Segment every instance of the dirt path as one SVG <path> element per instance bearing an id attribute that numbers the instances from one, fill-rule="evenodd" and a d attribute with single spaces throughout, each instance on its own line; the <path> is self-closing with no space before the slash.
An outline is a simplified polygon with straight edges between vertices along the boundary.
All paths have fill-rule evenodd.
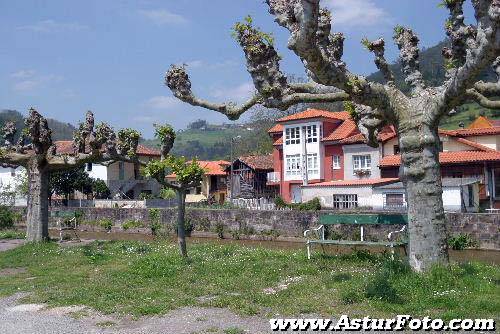
<path id="1" fill-rule="evenodd" d="M 270 328 L 267 319 L 256 317 L 241 317 L 225 309 L 209 308 L 196 308 L 192 307 L 175 310 L 161 317 L 146 317 L 136 321 L 125 318 L 120 319 L 108 316 L 100 315 L 85 307 L 80 306 L 49 308 L 42 304 L 20 304 L 19 299 L 24 295 L 18 294 L 7 298 L 0 299 L 0 334 L 9 334 L 13 333 L 24 334 L 32 333 L 43 334 L 97 333 L 108 334 L 158 334 L 171 334 L 232 333 L 250 333 L 255 334 L 270 333 Z M 232 327 L 233 331 L 227 331 Z"/>
<path id="2" fill-rule="evenodd" d="M 26 241 L 23 239 L 0 239 L 0 252 L 9 250 L 17 247 L 23 244 Z"/>

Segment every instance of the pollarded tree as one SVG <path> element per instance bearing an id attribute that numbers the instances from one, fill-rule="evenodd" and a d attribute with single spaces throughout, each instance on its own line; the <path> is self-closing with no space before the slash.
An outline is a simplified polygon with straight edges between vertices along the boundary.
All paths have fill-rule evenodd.
<path id="1" fill-rule="evenodd" d="M 168 154 L 173 145 L 175 138 L 175 133 L 169 125 L 156 126 L 156 136 L 161 142 L 161 160 L 150 161 L 143 170 L 144 175 L 155 179 L 165 188 L 174 190 L 177 196 L 178 206 L 177 232 L 179 248 L 181 256 L 187 257 L 187 251 L 185 235 L 185 205 L 186 195 L 188 190 L 199 185 L 205 172 L 195 159 L 188 161 L 183 157 L 176 157 Z M 167 183 L 166 176 L 174 173 L 176 178 L 174 183 Z"/>
<path id="2" fill-rule="evenodd" d="M 409 261 L 415 271 L 427 270 L 433 263 L 448 263 L 448 256 L 440 174 L 438 125 L 441 119 L 467 101 L 474 101 L 487 108 L 500 108 L 500 101 L 493 98 L 500 96 L 500 0 L 472 0 L 477 25 L 464 24 L 463 4 L 465 0 L 445 0 L 443 4 L 451 12 L 446 24 L 446 31 L 452 46 L 443 50 L 447 66 L 447 79 L 440 87 L 426 87 L 419 68 L 419 39 L 409 27 L 397 26 L 394 30 L 394 39 L 400 51 L 400 57 L 406 82 L 411 88 L 410 92 L 406 95 L 394 85 L 394 79 L 384 55 L 385 40 L 364 41 L 365 46 L 375 55 L 375 63 L 385 78 L 385 83 L 370 82 L 365 77 L 351 73 L 342 59 L 344 34 L 331 32 L 332 14 L 320 6 L 320 0 L 266 0 L 270 13 L 276 17 L 275 21 L 290 32 L 288 46 L 301 60 L 312 80 L 308 83 L 290 83 L 280 69 L 280 58 L 269 35 L 254 28 L 250 19 L 235 25 L 236 37 L 246 56 L 247 67 L 258 93 L 240 107 L 232 103 L 212 103 L 196 97 L 191 91 L 191 83 L 184 67 L 172 66 L 166 76 L 166 83 L 176 97 L 185 102 L 219 112 L 234 120 L 254 105 L 261 104 L 269 108 L 286 109 L 296 103 L 348 101 L 347 105 L 370 145 L 377 146 L 377 131 L 392 123 L 397 129 L 402 160 L 400 176 L 406 186 L 408 197 L 409 235 Z M 489 66 L 493 66 L 499 78 L 498 83 L 477 81 L 478 75 Z"/>
<path id="3" fill-rule="evenodd" d="M 13 123 L 8 122 L 3 129 L 5 144 L 0 150 L 0 163 L 16 166 L 22 166 L 26 168 L 28 176 L 27 237 L 27 241 L 43 241 L 48 239 L 48 211 L 49 173 L 77 169 L 87 163 L 96 163 L 118 161 L 137 162 L 136 151 L 140 133 L 131 129 L 122 129 L 117 136 L 109 125 L 101 122 L 94 130 L 94 115 L 87 111 L 86 120 L 75 133 L 73 142 L 74 152 L 70 154 L 57 152 L 57 148 L 51 137 L 51 131 L 48 126 L 47 120 L 34 109 L 30 109 L 28 117 L 25 122 L 26 126 L 16 144 L 13 140 L 17 130 Z"/>

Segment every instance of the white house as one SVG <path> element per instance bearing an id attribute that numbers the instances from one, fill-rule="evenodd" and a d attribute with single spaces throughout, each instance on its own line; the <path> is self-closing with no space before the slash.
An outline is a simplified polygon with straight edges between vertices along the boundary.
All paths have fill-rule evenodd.
<path id="1" fill-rule="evenodd" d="M 0 190 L 2 193 L 9 192 L 14 192 L 18 183 L 18 176 L 20 176 L 27 171 L 22 167 L 13 168 L 9 167 L 0 167 Z M 15 197 L 9 198 L 1 198 L 2 204 L 16 206 L 26 206 L 26 197 L 16 194 Z"/>

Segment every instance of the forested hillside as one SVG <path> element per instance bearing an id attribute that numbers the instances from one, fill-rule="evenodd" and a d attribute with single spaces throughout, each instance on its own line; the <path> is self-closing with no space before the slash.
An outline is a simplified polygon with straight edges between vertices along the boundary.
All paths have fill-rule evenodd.
<path id="1" fill-rule="evenodd" d="M 72 139 L 73 133 L 76 128 L 72 125 L 68 123 L 64 123 L 53 119 L 47 119 L 49 126 L 52 130 L 52 136 L 53 140 L 68 140 Z M 17 136 L 19 136 L 20 132 L 24 127 L 24 119 L 23 115 L 19 112 L 15 110 L 2 110 L 0 113 L 0 128 L 2 128 L 7 121 L 11 121 L 15 122 L 18 130 Z M 3 142 L 3 139 L 0 140 Z"/>

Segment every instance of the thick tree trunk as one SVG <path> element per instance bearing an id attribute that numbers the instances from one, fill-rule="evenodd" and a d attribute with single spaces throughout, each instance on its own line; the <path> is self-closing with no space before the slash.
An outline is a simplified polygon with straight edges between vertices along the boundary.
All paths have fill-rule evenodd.
<path id="1" fill-rule="evenodd" d="M 186 193 L 184 189 L 179 189 L 181 190 L 177 190 L 178 206 L 178 221 L 177 219 L 178 240 L 179 248 L 181 256 L 187 257 L 187 252 L 185 232 L 185 203 Z"/>
<path id="2" fill-rule="evenodd" d="M 30 242 L 35 242 L 46 241 L 49 239 L 48 228 L 48 192 L 49 174 L 47 168 L 34 159 L 28 164 L 28 185 L 29 193 L 27 207 L 27 240 Z"/>
<path id="3" fill-rule="evenodd" d="M 409 223 L 408 227 L 409 241 L 409 261 L 411 266 L 415 271 L 420 272 L 427 270 L 435 263 L 448 263 L 447 236 L 442 196 L 441 174 L 439 160 L 440 143 L 437 131 L 430 128 L 420 123 L 420 126 L 400 133 L 400 145 L 402 153 L 402 178 L 406 186 Z"/>

